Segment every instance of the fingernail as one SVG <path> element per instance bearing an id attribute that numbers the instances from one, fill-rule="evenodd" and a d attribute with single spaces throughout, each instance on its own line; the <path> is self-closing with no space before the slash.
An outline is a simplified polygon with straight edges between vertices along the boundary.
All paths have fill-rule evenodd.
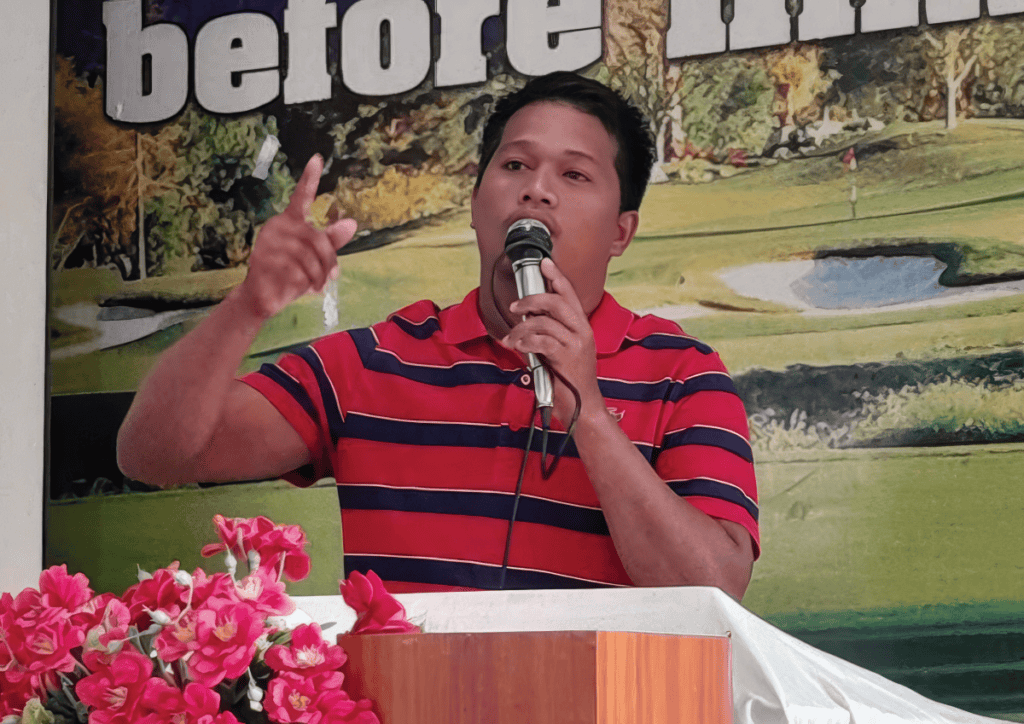
<path id="1" fill-rule="evenodd" d="M 331 280 L 337 280 L 339 276 L 340 271 L 338 266 L 336 266 L 331 269 L 329 276 Z"/>

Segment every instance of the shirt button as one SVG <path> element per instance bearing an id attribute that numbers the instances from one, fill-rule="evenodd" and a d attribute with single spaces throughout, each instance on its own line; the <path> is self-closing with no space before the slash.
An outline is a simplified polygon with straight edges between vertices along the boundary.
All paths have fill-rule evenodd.
<path id="1" fill-rule="evenodd" d="M 531 376 L 524 373 L 520 379 L 520 383 L 524 386 L 529 386 L 531 383 Z"/>

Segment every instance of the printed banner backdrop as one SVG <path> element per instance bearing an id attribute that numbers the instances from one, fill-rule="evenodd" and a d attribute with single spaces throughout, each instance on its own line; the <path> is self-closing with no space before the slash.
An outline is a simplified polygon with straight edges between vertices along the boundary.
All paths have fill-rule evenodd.
<path id="1" fill-rule="evenodd" d="M 47 560 L 85 572 L 98 590 L 124 590 L 141 568 L 205 565 L 197 550 L 213 538 L 212 514 L 256 515 L 303 525 L 312 540 L 313 577 L 289 589 L 296 594 L 335 593 L 342 557 L 336 495 L 329 479 L 301 492 L 278 480 L 162 492 L 122 476 L 114 458 L 114 438 L 133 394 L 159 354 L 194 326 L 245 274 L 246 260 L 261 224 L 283 208 L 308 157 L 318 151 L 328 160 L 312 215 L 323 224 L 343 213 L 359 220 L 359 237 L 343 252 L 338 289 L 298 300 L 266 325 L 243 364 L 245 372 L 333 329 L 366 325 L 419 298 L 454 304 L 480 281 L 468 209 L 482 125 L 496 98 L 533 76 L 557 69 L 577 70 L 620 89 L 650 116 L 660 156 L 635 243 L 611 268 L 607 287 L 623 305 L 672 319 L 722 353 L 748 408 L 758 473 L 763 549 L 743 605 L 796 635 L 949 704 L 1011 718 L 1024 712 L 1019 662 L 1024 653 L 1024 498 L 1020 473 L 1024 460 L 1024 1 L 1009 0 L 560 0 L 287 0 L 56 0 L 50 327 L 51 419 Z M 262 150 L 266 176 L 254 175 Z"/>

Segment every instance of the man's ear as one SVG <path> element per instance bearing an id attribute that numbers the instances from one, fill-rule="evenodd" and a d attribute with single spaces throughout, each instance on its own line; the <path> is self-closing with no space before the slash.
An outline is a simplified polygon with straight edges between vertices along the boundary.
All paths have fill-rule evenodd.
<path id="1" fill-rule="evenodd" d="M 610 256 L 616 257 L 622 255 L 632 240 L 639 226 L 639 211 L 630 211 L 622 212 L 619 216 L 617 224 L 618 234 L 611 247 Z"/>

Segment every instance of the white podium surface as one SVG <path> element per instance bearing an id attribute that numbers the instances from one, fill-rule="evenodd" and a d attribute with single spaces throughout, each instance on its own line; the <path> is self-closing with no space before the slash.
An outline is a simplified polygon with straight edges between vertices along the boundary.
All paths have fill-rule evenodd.
<path id="1" fill-rule="evenodd" d="M 715 588 L 686 587 L 680 588 L 649 588 L 406 594 L 395 596 L 404 605 L 411 620 L 428 633 L 584 630 L 627 631 L 691 635 L 729 635 L 732 640 L 734 721 L 738 724 L 891 724 L 903 723 L 962 724 L 1001 721 L 976 715 L 928 699 L 881 676 L 812 647 L 770 625 Z M 330 641 L 350 628 L 356 617 L 340 596 L 294 597 L 300 612 L 323 626 L 334 623 L 324 634 Z"/>

